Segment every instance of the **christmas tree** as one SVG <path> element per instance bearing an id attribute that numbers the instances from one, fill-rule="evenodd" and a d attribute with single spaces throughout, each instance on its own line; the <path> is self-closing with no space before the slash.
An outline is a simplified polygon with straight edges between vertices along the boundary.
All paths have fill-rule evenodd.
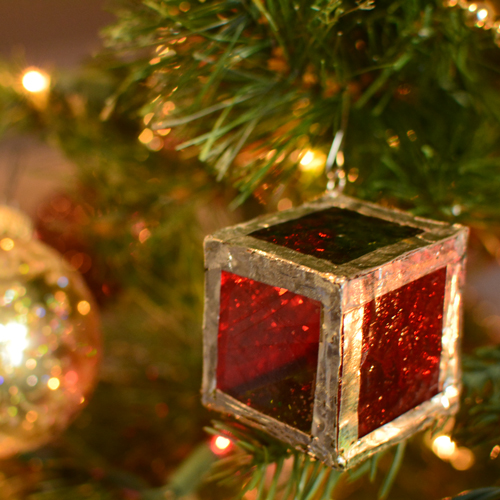
<path id="1" fill-rule="evenodd" d="M 495 2 L 412 0 L 114 0 L 108 5 L 117 20 L 104 30 L 102 51 L 77 71 L 29 72 L 17 59 L 0 61 L 0 130 L 7 141 L 20 134 L 33 135 L 60 149 L 78 168 L 66 191 L 39 208 L 35 226 L 40 239 L 57 249 L 83 275 L 100 308 L 102 327 L 102 362 L 93 395 L 69 427 L 48 440 L 32 438 L 11 452 L 1 449 L 0 496 L 6 499 L 197 499 L 296 500 L 388 498 L 423 499 L 457 498 L 483 500 L 500 498 L 497 478 L 500 449 L 500 352 L 498 345 L 499 314 L 479 285 L 494 283 L 499 256 L 500 128 L 499 62 L 500 6 Z M 392 448 L 373 455 L 347 471 L 338 470 L 244 422 L 203 408 L 200 396 L 203 363 L 202 326 L 204 295 L 203 237 L 219 229 L 266 213 L 281 212 L 321 196 L 326 189 L 424 217 L 470 228 L 469 263 L 461 357 L 462 385 L 459 413 L 452 419 L 446 419 Z M 3 382 L 11 370 L 1 375 L 0 433 L 6 437 L 17 425 L 27 433 L 41 416 L 32 409 L 19 418 L 23 393 Z M 78 382 L 41 362 L 48 350 L 55 357 L 62 354 L 47 341 L 47 346 L 15 368 L 30 389 L 43 381 L 55 395 L 59 385 Z M 63 309 L 65 298 L 56 291 L 53 309 L 62 323 L 70 321 Z M 1 307 L 7 308 L 19 292 L 2 276 L 6 290 Z M 19 243 L 8 235 L 0 243 L 6 255 Z M 78 301 L 80 315 L 89 314 L 92 299 Z M 32 321 L 42 319 L 47 312 L 36 309 Z M 19 299 L 19 314 L 32 303 Z M 75 411 L 61 407 L 69 421 Z M 1 343 L 13 342 L 2 332 Z M 86 353 L 93 360 L 98 350 Z"/>

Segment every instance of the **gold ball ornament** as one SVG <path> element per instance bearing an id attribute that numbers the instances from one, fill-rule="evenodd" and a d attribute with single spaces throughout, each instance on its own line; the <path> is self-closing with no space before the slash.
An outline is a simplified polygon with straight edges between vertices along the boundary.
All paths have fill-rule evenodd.
<path id="1" fill-rule="evenodd" d="M 85 405 L 88 395 L 94 387 L 100 355 L 100 334 L 96 308 L 82 278 L 58 253 L 34 238 L 31 222 L 25 215 L 9 207 L 0 206 L 0 459 L 33 449 L 45 443 L 65 428 Z"/>

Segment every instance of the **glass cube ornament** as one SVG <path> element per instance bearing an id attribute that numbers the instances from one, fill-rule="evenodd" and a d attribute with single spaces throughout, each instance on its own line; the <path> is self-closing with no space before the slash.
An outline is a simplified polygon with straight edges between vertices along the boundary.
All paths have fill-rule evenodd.
<path id="1" fill-rule="evenodd" d="M 347 468 L 375 452 L 406 438 L 437 420 L 451 415 L 457 410 L 460 387 L 458 349 L 465 256 L 468 230 L 463 227 L 424 219 L 343 196 L 327 195 L 311 203 L 222 230 L 206 239 L 206 297 L 204 327 L 204 353 L 203 400 L 208 407 L 229 413 L 312 455 L 334 468 Z"/>

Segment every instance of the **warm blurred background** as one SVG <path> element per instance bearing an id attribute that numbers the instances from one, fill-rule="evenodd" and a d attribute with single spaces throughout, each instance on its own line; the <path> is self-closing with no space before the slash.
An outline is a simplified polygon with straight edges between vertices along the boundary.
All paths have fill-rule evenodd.
<path id="1" fill-rule="evenodd" d="M 16 61 L 20 68 L 39 67 L 47 71 L 55 68 L 76 69 L 80 63 L 90 58 L 102 46 L 98 31 L 112 20 L 113 16 L 103 9 L 104 1 L 100 0 L 71 1 L 61 0 L 47 0 L 41 1 L 18 0 L 0 2 L 0 57 Z M 34 216 L 38 206 L 46 200 L 54 193 L 64 189 L 64 184 L 67 178 L 72 172 L 71 164 L 61 155 L 60 151 L 36 140 L 30 136 L 16 136 L 0 142 L 0 196 L 5 196 L 5 188 L 9 191 L 15 190 L 14 197 L 20 208 Z M 12 180 L 12 165 L 18 165 L 18 172 Z"/>

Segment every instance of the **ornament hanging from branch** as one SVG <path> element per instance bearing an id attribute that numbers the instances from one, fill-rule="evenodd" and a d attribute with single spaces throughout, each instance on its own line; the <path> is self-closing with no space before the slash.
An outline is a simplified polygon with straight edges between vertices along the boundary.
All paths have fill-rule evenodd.
<path id="1" fill-rule="evenodd" d="M 63 430 L 83 407 L 95 383 L 100 350 L 100 338 L 96 308 L 81 276 L 66 263 L 60 255 L 34 238 L 30 220 L 23 214 L 4 205 L 0 209 L 0 397 L 0 459 L 38 447 Z"/>
<path id="2" fill-rule="evenodd" d="M 347 468 L 381 449 L 405 439 L 438 419 L 450 416 L 458 409 L 459 377 L 458 344 L 467 228 L 423 219 L 333 193 L 303 206 L 222 230 L 206 240 L 206 299 L 204 332 L 205 352 L 203 400 L 208 407 L 230 413 L 311 454 L 334 468 Z"/>

